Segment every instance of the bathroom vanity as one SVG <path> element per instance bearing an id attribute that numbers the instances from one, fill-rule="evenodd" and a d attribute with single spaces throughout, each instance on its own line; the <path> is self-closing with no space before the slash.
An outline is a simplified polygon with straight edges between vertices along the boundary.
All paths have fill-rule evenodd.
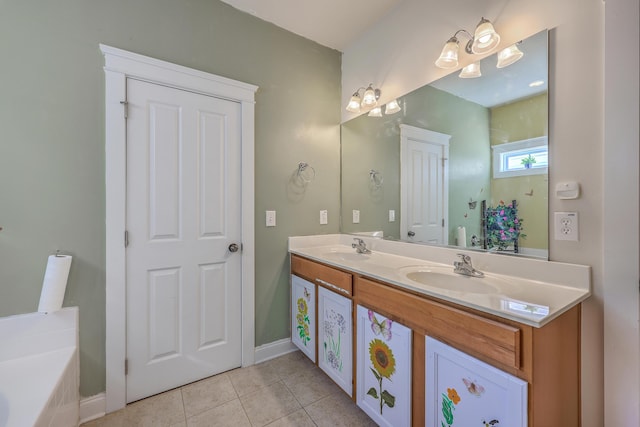
<path id="1" fill-rule="evenodd" d="M 482 408 L 486 413 L 478 415 L 478 425 L 525 425 L 537 427 L 555 425 L 580 426 L 580 303 L 590 296 L 590 267 L 465 251 L 477 269 L 484 272 L 484 278 L 462 276 L 452 272 L 458 250 L 365 238 L 370 254 L 360 254 L 351 248 L 353 235 L 290 237 L 291 273 L 295 283 L 304 280 L 306 293 L 292 293 L 292 334 L 298 337 L 300 313 L 311 313 L 309 306 L 315 304 L 316 319 L 309 319 L 311 335 L 317 332 L 316 355 L 308 355 L 380 425 L 454 425 L 471 408 Z M 502 395 L 511 396 L 508 413 L 494 415 L 483 405 L 497 386 L 483 372 L 491 369 L 506 385 Z M 469 373 L 463 375 L 437 371 L 452 363 Z M 456 377 L 455 382 L 439 391 L 435 377 L 448 379 L 447 375 Z M 518 384 L 522 392 L 517 399 L 509 387 Z M 470 371 L 479 365 L 485 371 Z"/>

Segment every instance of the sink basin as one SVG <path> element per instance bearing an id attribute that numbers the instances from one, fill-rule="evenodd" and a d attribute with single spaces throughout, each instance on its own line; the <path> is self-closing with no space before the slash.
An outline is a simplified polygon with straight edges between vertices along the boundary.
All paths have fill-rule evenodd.
<path id="1" fill-rule="evenodd" d="M 500 283 L 505 281 L 494 277 L 486 276 L 482 278 L 465 276 L 459 274 L 453 273 L 453 267 L 442 267 L 420 266 L 418 267 L 406 267 L 399 269 L 400 275 L 413 282 L 430 287 L 434 287 L 450 291 L 464 293 L 489 294 L 500 293 Z"/>
<path id="2" fill-rule="evenodd" d="M 362 254 L 355 252 L 328 252 L 321 255 L 328 259 L 336 261 L 347 262 L 362 261 L 366 261 L 371 258 L 371 254 Z"/>

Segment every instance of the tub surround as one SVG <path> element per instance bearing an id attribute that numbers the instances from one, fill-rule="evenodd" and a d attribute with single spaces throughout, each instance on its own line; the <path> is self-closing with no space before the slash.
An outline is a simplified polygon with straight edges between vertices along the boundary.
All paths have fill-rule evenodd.
<path id="1" fill-rule="evenodd" d="M 78 425 L 79 405 L 78 307 L 70 307 L 49 314 L 35 313 L 5 317 L 0 319 L 0 339 L 3 343 L 0 347 L 0 425 L 8 427 L 35 426 L 50 426 L 57 427 Z"/>
<path id="2" fill-rule="evenodd" d="M 289 237 L 289 252 L 329 265 L 347 270 L 418 293 L 451 302 L 538 328 L 543 326 L 586 299 L 591 295 L 591 276 L 590 267 L 514 256 L 493 254 L 465 249 L 422 245 L 357 236 L 363 239 L 372 254 L 359 255 L 351 246 L 355 236 L 343 234 Z M 490 289 L 481 293 L 456 291 L 424 284 L 407 278 L 406 271 L 418 271 L 424 268 L 453 273 L 453 262 L 457 260 L 458 252 L 470 255 L 475 268 L 485 273 L 488 282 L 495 286 L 495 290 Z M 476 283 L 481 286 L 481 279 L 467 278 L 471 287 Z"/>

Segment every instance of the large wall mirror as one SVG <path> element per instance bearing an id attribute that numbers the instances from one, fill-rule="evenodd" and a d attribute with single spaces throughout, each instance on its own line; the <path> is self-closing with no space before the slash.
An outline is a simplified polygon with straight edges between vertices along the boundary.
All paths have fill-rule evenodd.
<path id="1" fill-rule="evenodd" d="M 380 117 L 363 115 L 342 124 L 341 232 L 346 233 L 375 233 L 391 239 L 433 244 L 452 245 L 494 252 L 548 258 L 548 33 L 544 31 L 522 41 L 516 45 L 523 54 L 522 58 L 509 66 L 497 68 L 497 53 L 480 61 L 481 77 L 460 79 L 458 71 L 399 98 L 400 112 Z"/>

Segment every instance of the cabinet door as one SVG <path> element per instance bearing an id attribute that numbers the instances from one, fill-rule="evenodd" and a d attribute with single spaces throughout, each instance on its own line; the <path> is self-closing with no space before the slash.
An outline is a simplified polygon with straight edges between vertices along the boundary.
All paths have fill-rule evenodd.
<path id="1" fill-rule="evenodd" d="M 425 419 L 427 425 L 447 427 L 456 426 L 527 427 L 527 386 L 526 382 L 432 338 L 426 336 L 426 362 Z"/>
<path id="2" fill-rule="evenodd" d="M 314 284 L 292 274 L 291 279 L 292 287 L 291 292 L 292 304 L 291 302 L 292 313 L 292 343 L 298 347 L 301 351 L 315 363 L 316 359 L 316 309 L 315 288 Z"/>
<path id="3" fill-rule="evenodd" d="M 357 388 L 356 399 L 358 406 L 380 426 L 398 427 L 411 425 L 411 417 L 412 333 L 410 329 L 362 306 L 358 306 L 356 319 L 357 331 L 357 349 L 356 356 Z"/>
<path id="4" fill-rule="evenodd" d="M 353 356 L 352 349 L 352 301 L 322 287 L 318 287 L 318 341 L 319 345 L 318 354 L 318 366 L 350 396 L 352 395 Z"/>

